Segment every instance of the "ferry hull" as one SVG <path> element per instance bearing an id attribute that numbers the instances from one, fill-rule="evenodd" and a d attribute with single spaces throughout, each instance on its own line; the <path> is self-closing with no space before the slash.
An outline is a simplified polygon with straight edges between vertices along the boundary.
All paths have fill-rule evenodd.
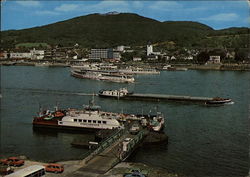
<path id="1" fill-rule="evenodd" d="M 33 121 L 33 128 L 36 129 L 46 129 L 50 128 L 48 129 L 61 130 L 77 131 L 88 132 L 95 132 L 100 130 L 102 129 L 96 128 L 88 128 L 84 127 L 68 126 L 63 126 L 53 123 L 44 123 L 46 122 L 40 123 L 34 123 Z"/>

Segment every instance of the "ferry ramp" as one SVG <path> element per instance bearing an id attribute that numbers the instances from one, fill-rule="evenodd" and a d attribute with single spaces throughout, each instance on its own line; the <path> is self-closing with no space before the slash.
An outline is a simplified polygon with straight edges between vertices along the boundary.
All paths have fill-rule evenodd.
<path id="1" fill-rule="evenodd" d="M 145 136 L 148 133 L 147 130 L 142 129 L 135 135 L 130 134 L 128 130 L 124 129 L 119 131 L 103 142 L 101 144 L 98 148 L 87 156 L 81 163 L 81 168 L 80 168 L 68 176 L 75 177 L 101 177 L 112 168 L 131 154 L 135 148 L 139 145 L 141 141 Z M 123 152 L 122 147 L 122 142 L 127 138 L 131 138 L 131 142 L 130 142 L 126 153 Z"/>

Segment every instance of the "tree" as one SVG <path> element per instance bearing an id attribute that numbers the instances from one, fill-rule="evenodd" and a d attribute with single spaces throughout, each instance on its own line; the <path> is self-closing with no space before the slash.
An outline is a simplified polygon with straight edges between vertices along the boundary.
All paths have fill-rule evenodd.
<path id="1" fill-rule="evenodd" d="M 206 63 L 209 59 L 209 53 L 207 51 L 203 51 L 201 52 L 197 55 L 197 59 L 198 63 L 202 64 Z"/>

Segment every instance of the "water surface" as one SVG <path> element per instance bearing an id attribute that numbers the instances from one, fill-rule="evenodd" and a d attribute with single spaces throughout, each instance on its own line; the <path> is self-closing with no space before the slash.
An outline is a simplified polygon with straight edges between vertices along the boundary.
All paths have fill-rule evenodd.
<path id="1" fill-rule="evenodd" d="M 43 132 L 33 131 L 31 121 L 38 111 L 39 104 L 46 108 L 53 108 L 57 102 L 64 108 L 81 108 L 83 104 L 87 104 L 91 96 L 82 96 L 77 93 L 96 93 L 102 89 L 117 89 L 121 87 L 126 87 L 131 91 L 138 93 L 153 93 L 213 97 L 218 96 L 232 98 L 235 104 L 216 107 L 210 107 L 198 104 L 187 104 L 171 102 L 150 102 L 119 100 L 101 98 L 95 97 L 95 102 L 107 111 L 135 113 L 144 113 L 153 112 L 157 109 L 163 112 L 166 117 L 166 126 L 165 131 L 169 137 L 169 145 L 164 145 L 140 148 L 130 160 L 164 168 L 171 171 L 191 176 L 246 176 L 249 168 L 249 144 L 248 137 L 249 123 L 250 77 L 249 72 L 221 71 L 197 71 L 175 72 L 164 71 L 159 75 L 148 75 L 136 76 L 136 82 L 132 84 L 126 84 L 80 79 L 70 76 L 69 68 L 32 67 L 28 66 L 1 66 L 1 90 L 2 94 L 1 103 L 1 156 L 25 155 L 31 159 L 44 161 L 77 159 L 84 157 L 86 150 L 72 147 L 70 143 L 75 140 L 92 140 L 94 135 L 88 134 L 49 131 Z"/>

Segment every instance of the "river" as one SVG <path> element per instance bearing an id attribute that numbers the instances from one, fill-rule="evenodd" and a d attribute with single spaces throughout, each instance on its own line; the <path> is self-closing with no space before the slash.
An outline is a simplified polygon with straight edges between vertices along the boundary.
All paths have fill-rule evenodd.
<path id="1" fill-rule="evenodd" d="M 139 101 L 117 100 L 96 97 L 95 102 L 107 111 L 134 113 L 146 113 L 158 110 L 164 113 L 166 120 L 165 132 L 169 137 L 169 144 L 139 148 L 130 160 L 164 168 L 169 171 L 191 176 L 247 176 L 249 169 L 249 118 L 250 86 L 250 72 L 230 71 L 199 71 L 193 70 L 178 72 L 165 71 L 158 75 L 141 75 L 135 77 L 136 82 L 131 84 L 116 83 L 74 78 L 70 75 L 69 68 L 51 67 L 13 66 L 1 66 L 1 109 L 0 113 L 1 119 L 1 138 L 0 153 L 1 157 L 24 155 L 33 160 L 48 161 L 57 161 L 83 158 L 86 150 L 73 147 L 69 144 L 78 139 L 92 140 L 94 135 L 77 133 L 46 131 L 42 132 L 32 131 L 32 120 L 38 111 L 40 106 L 51 109 L 58 103 L 61 108 L 81 108 L 83 104 L 87 104 L 91 97 L 78 93 L 96 93 L 102 89 L 117 89 L 125 86 L 131 91 L 138 93 L 152 93 L 212 97 L 218 96 L 233 98 L 234 104 L 221 106 L 207 106 L 199 104 L 168 102 L 145 102 Z"/>

